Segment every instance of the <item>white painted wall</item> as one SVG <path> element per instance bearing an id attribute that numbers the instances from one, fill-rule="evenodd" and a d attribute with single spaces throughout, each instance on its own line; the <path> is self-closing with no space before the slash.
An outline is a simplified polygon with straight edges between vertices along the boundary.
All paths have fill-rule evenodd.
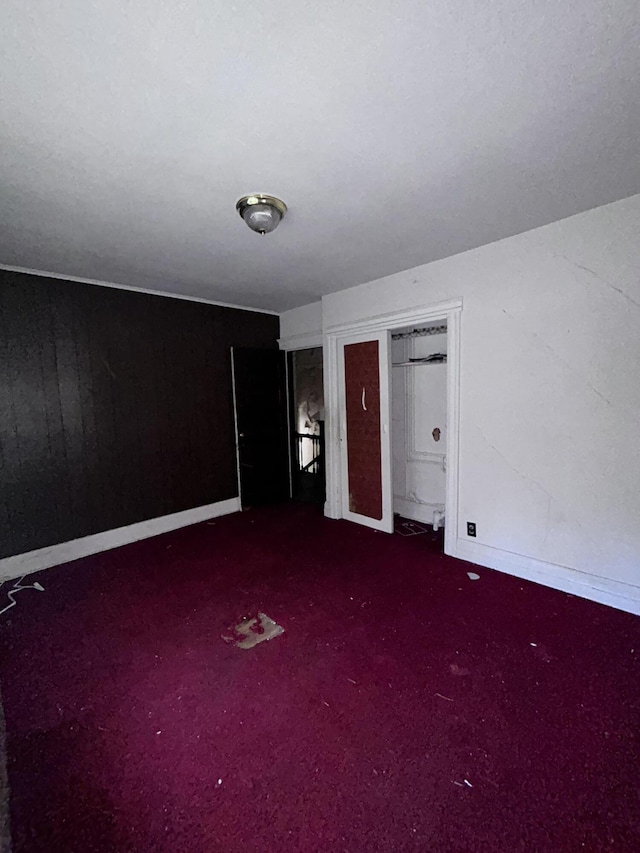
<path id="1" fill-rule="evenodd" d="M 462 296 L 459 507 L 458 555 L 640 611 L 640 281 L 640 194 L 629 198 L 471 251 L 323 297 L 323 328 Z M 477 522 L 477 540 L 466 539 L 465 521 Z"/>
<path id="2" fill-rule="evenodd" d="M 316 302 L 301 307 L 289 310 L 280 314 L 280 348 L 284 350 L 292 350 L 322 346 L 322 302 Z"/>
<path id="3" fill-rule="evenodd" d="M 446 445 L 447 364 L 422 364 L 415 367 L 393 367 L 392 372 L 392 431 L 394 511 L 405 517 L 432 524 L 434 509 L 444 514 L 446 489 L 445 467 Z M 446 353 L 446 334 L 392 341 L 392 359 L 395 364 L 437 352 Z M 432 432 L 436 426 L 441 432 L 439 442 L 434 440 Z"/>

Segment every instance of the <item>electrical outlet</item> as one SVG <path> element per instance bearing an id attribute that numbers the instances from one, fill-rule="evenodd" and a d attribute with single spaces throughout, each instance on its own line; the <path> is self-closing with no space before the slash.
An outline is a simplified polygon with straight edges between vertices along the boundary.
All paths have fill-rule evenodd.
<path id="1" fill-rule="evenodd" d="M 476 537 L 476 523 L 474 522 L 467 522 L 467 535 L 470 537 Z"/>

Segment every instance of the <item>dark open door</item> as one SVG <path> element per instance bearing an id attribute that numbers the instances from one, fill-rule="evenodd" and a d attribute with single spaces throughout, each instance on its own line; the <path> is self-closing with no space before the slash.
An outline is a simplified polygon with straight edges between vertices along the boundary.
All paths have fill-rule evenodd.
<path id="1" fill-rule="evenodd" d="M 241 499 L 243 507 L 279 502 L 289 499 L 289 469 L 287 427 L 285 353 L 275 350 L 232 348 L 232 357 Z"/>

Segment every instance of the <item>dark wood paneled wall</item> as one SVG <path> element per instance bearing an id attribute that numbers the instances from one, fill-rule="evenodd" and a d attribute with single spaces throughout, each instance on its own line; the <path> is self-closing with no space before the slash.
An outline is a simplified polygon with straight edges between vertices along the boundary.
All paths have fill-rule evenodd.
<path id="1" fill-rule="evenodd" d="M 237 496 L 237 484 L 230 358 L 230 346 L 276 348 L 279 325 L 277 316 L 5 271 L 0 272 L 0 558 Z"/>

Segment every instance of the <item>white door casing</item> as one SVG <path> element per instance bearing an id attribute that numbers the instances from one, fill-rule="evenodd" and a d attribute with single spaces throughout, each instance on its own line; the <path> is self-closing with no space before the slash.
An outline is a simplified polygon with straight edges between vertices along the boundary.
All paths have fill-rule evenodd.
<path id="1" fill-rule="evenodd" d="M 348 486 L 344 471 L 343 452 L 344 389 L 343 385 L 344 367 L 342 350 L 344 342 L 373 339 L 373 334 L 443 319 L 447 324 L 447 448 L 445 554 L 455 554 L 458 524 L 460 353 L 460 335 L 462 299 L 450 301 L 374 316 L 352 323 L 332 325 L 324 330 L 324 363 L 326 419 L 327 495 L 325 515 L 331 518 L 347 518 L 348 502 Z M 389 477 L 386 495 L 383 488 L 383 496 L 392 506 L 392 485 Z M 387 355 L 387 371 L 391 360 Z"/>

